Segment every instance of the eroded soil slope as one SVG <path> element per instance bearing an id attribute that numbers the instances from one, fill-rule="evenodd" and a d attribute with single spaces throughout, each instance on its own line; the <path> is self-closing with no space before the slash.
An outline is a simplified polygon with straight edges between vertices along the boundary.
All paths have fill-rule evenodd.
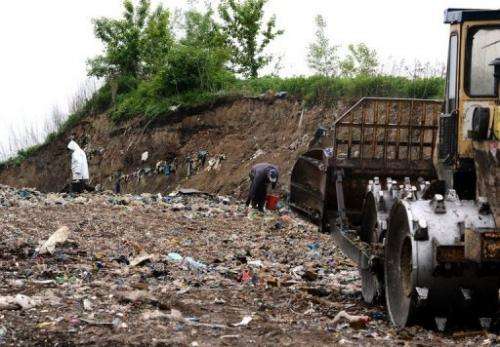
<path id="1" fill-rule="evenodd" d="M 104 189 L 113 189 L 117 171 L 123 173 L 122 192 L 162 192 L 172 190 L 179 186 L 195 188 L 206 191 L 241 196 L 247 188 L 247 175 L 252 165 L 261 161 L 268 161 L 278 165 L 282 173 L 282 189 L 288 186 L 289 174 L 297 155 L 305 150 L 319 124 L 330 125 L 335 111 L 321 108 L 304 109 L 299 101 L 276 99 L 239 99 L 204 111 L 180 114 L 155 122 L 138 119 L 119 125 L 113 124 L 106 115 L 83 119 L 71 132 L 43 148 L 18 167 L 9 167 L 0 172 L 0 183 L 18 187 L 35 187 L 43 191 L 61 191 L 68 182 L 70 176 L 69 153 L 66 147 L 70 135 L 74 135 L 78 142 L 88 155 L 92 184 L 99 185 Z M 187 157 L 195 159 L 200 150 L 209 151 L 205 168 L 197 168 L 191 176 L 187 175 Z M 175 172 L 169 176 L 156 172 L 157 163 L 164 162 L 174 164 Z M 224 157 L 219 168 L 207 172 L 208 161 L 220 157 Z M 144 162 L 141 155 L 148 151 L 148 159 Z"/>

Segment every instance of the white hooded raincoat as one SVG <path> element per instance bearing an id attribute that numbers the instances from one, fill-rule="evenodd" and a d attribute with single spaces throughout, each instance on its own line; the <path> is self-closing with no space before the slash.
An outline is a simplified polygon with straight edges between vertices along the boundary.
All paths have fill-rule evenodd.
<path id="1" fill-rule="evenodd" d="M 71 163 L 72 177 L 73 180 L 89 180 L 89 175 L 87 159 L 85 152 L 83 151 L 75 141 L 70 141 L 67 147 L 72 151 Z"/>

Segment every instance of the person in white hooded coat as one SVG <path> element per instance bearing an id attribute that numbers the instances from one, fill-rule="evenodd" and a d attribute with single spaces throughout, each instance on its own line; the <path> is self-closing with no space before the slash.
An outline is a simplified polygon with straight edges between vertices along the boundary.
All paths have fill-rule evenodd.
<path id="1" fill-rule="evenodd" d="M 88 186 L 89 174 L 87 159 L 87 157 L 85 153 L 79 146 L 75 141 L 71 140 L 68 145 L 67 148 L 72 151 L 71 160 L 72 182 L 71 186 L 71 190 L 78 193 L 83 191 Z"/>

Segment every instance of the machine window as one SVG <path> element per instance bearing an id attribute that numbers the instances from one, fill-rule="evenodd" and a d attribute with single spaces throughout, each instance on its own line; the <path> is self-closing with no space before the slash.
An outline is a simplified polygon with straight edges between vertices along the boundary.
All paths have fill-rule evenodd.
<path id="1" fill-rule="evenodd" d="M 446 95 L 447 94 L 446 112 L 449 113 L 455 108 L 456 94 L 457 69 L 458 37 L 455 33 L 450 36 L 449 49 L 448 64 Z"/>
<path id="2" fill-rule="evenodd" d="M 493 60 L 500 57 L 500 28 L 497 27 L 491 28 L 484 27 L 479 29 L 474 29 L 469 36 L 469 43 L 468 90 L 470 96 L 478 96 L 491 97 L 495 96 L 494 85 L 493 66 L 489 65 Z"/>
<path id="3" fill-rule="evenodd" d="M 457 67 L 457 47 L 458 49 L 457 40 L 457 35 L 452 35 L 450 38 L 449 56 L 448 71 L 448 95 L 449 99 L 455 99 L 456 93 L 456 89 Z"/>

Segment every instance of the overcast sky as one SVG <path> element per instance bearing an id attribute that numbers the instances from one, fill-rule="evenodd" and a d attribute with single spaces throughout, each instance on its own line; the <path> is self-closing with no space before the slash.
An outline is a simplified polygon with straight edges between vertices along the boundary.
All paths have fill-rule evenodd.
<path id="1" fill-rule="evenodd" d="M 11 128 L 22 129 L 31 124 L 40 124 L 55 105 L 65 110 L 71 97 L 86 78 L 86 59 L 100 53 L 101 46 L 94 37 L 91 19 L 102 16 L 121 16 L 121 0 L 16 0 L 12 1 L 2 1 L 0 11 L 0 35 L 1 39 L 0 70 L 0 144 L 5 143 Z M 500 8 L 498 0 L 429 0 L 410 1 L 392 0 L 310 0 L 304 1 L 270 0 L 267 6 L 267 13 L 276 13 L 278 26 L 286 31 L 270 48 L 271 53 L 282 56 L 283 76 L 310 74 L 305 60 L 307 44 L 313 39 L 315 29 L 313 19 L 316 14 L 321 14 L 327 19 L 330 37 L 335 43 L 345 45 L 349 43 L 364 42 L 377 51 L 384 61 L 390 59 L 412 61 L 416 59 L 433 63 L 445 61 L 448 31 L 448 27 L 443 24 L 443 10 L 448 7 Z M 187 0 L 156 0 L 152 3 L 162 2 L 170 8 L 179 8 L 187 6 Z M 209 1 L 215 6 L 218 1 Z"/>

